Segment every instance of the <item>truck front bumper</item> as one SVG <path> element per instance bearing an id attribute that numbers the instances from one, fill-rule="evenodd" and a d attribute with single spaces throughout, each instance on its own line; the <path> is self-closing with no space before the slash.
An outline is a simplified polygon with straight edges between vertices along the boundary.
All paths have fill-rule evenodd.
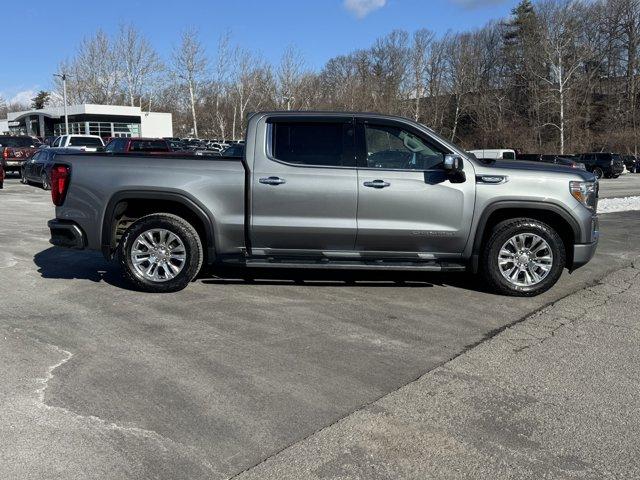
<path id="1" fill-rule="evenodd" d="M 573 254 L 573 260 L 572 265 L 570 271 L 572 272 L 588 263 L 592 259 L 595 254 L 597 247 L 598 243 L 597 241 L 589 244 L 578 244 L 574 245 Z"/>
<path id="2" fill-rule="evenodd" d="M 51 233 L 50 243 L 53 245 L 67 248 L 84 249 L 86 245 L 86 236 L 80 227 L 73 222 L 56 219 L 53 219 L 47 222 Z"/>

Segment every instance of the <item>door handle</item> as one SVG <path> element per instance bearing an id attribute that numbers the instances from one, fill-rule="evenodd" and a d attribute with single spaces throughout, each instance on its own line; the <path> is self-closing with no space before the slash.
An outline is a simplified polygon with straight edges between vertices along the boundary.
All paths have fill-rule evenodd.
<path id="1" fill-rule="evenodd" d="M 271 177 L 260 178 L 259 181 L 260 183 L 270 185 L 278 185 L 286 183 L 286 180 L 275 176 L 271 176 Z"/>
<path id="2" fill-rule="evenodd" d="M 390 183 L 383 180 L 374 180 L 376 181 L 372 181 L 364 182 L 363 185 L 367 187 L 375 188 L 379 189 L 387 187 L 391 186 L 390 185 Z"/>

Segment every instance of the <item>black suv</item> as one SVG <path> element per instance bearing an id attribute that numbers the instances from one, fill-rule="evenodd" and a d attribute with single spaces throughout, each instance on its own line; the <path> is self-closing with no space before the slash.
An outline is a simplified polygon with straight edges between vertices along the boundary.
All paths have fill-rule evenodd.
<path id="1" fill-rule="evenodd" d="M 622 159 L 627 169 L 630 173 L 640 173 L 640 157 L 632 155 L 624 155 Z"/>
<path id="2" fill-rule="evenodd" d="M 580 155 L 580 162 L 584 164 L 587 170 L 593 173 L 599 179 L 603 177 L 608 178 L 617 178 L 624 172 L 624 165 L 621 157 L 619 154 L 607 153 L 588 153 Z"/>

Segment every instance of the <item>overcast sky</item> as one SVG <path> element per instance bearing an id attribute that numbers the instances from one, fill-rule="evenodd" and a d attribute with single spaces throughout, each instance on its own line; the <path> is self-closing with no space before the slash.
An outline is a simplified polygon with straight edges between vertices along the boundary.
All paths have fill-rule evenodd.
<path id="1" fill-rule="evenodd" d="M 148 37 L 163 58 L 168 58 L 183 29 L 196 26 L 211 55 L 215 53 L 217 39 L 226 31 L 230 31 L 235 42 L 243 47 L 258 51 L 270 62 L 277 62 L 284 48 L 293 44 L 303 53 L 310 68 L 319 68 L 330 57 L 370 46 L 376 38 L 398 28 L 410 31 L 425 27 L 442 34 L 448 30 L 461 31 L 481 26 L 489 20 L 506 16 L 518 0 L 221 0 L 111 0 L 107 2 L 93 2 L 73 0 L 31 0 L 27 2 L 13 1 L 2 2 L 3 38 L 3 66 L 0 70 L 0 95 L 7 99 L 28 101 L 38 89 L 50 89 L 52 76 L 60 60 L 72 56 L 82 38 L 91 35 L 100 27 L 108 33 L 116 32 L 120 22 L 132 22 Z"/>

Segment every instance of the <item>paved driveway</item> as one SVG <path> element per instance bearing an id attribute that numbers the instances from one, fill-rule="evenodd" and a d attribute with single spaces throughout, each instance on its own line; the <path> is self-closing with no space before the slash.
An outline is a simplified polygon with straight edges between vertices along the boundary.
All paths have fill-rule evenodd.
<path id="1" fill-rule="evenodd" d="M 499 329 L 605 275 L 640 254 L 640 211 L 602 217 L 602 243 L 594 261 L 572 275 L 565 274 L 556 288 L 534 300 L 493 296 L 472 278 L 464 275 L 379 276 L 339 272 L 288 277 L 280 271 L 251 283 L 235 279 L 236 272 L 214 272 L 222 276 L 203 278 L 180 293 L 164 295 L 141 294 L 122 287 L 117 268 L 95 253 L 58 250 L 48 246 L 46 222 L 54 213 L 46 192 L 9 181 L 0 196 L 0 311 L 2 379 L 0 390 L 0 478 L 94 478 L 225 478 L 237 473 L 424 374 Z"/>

